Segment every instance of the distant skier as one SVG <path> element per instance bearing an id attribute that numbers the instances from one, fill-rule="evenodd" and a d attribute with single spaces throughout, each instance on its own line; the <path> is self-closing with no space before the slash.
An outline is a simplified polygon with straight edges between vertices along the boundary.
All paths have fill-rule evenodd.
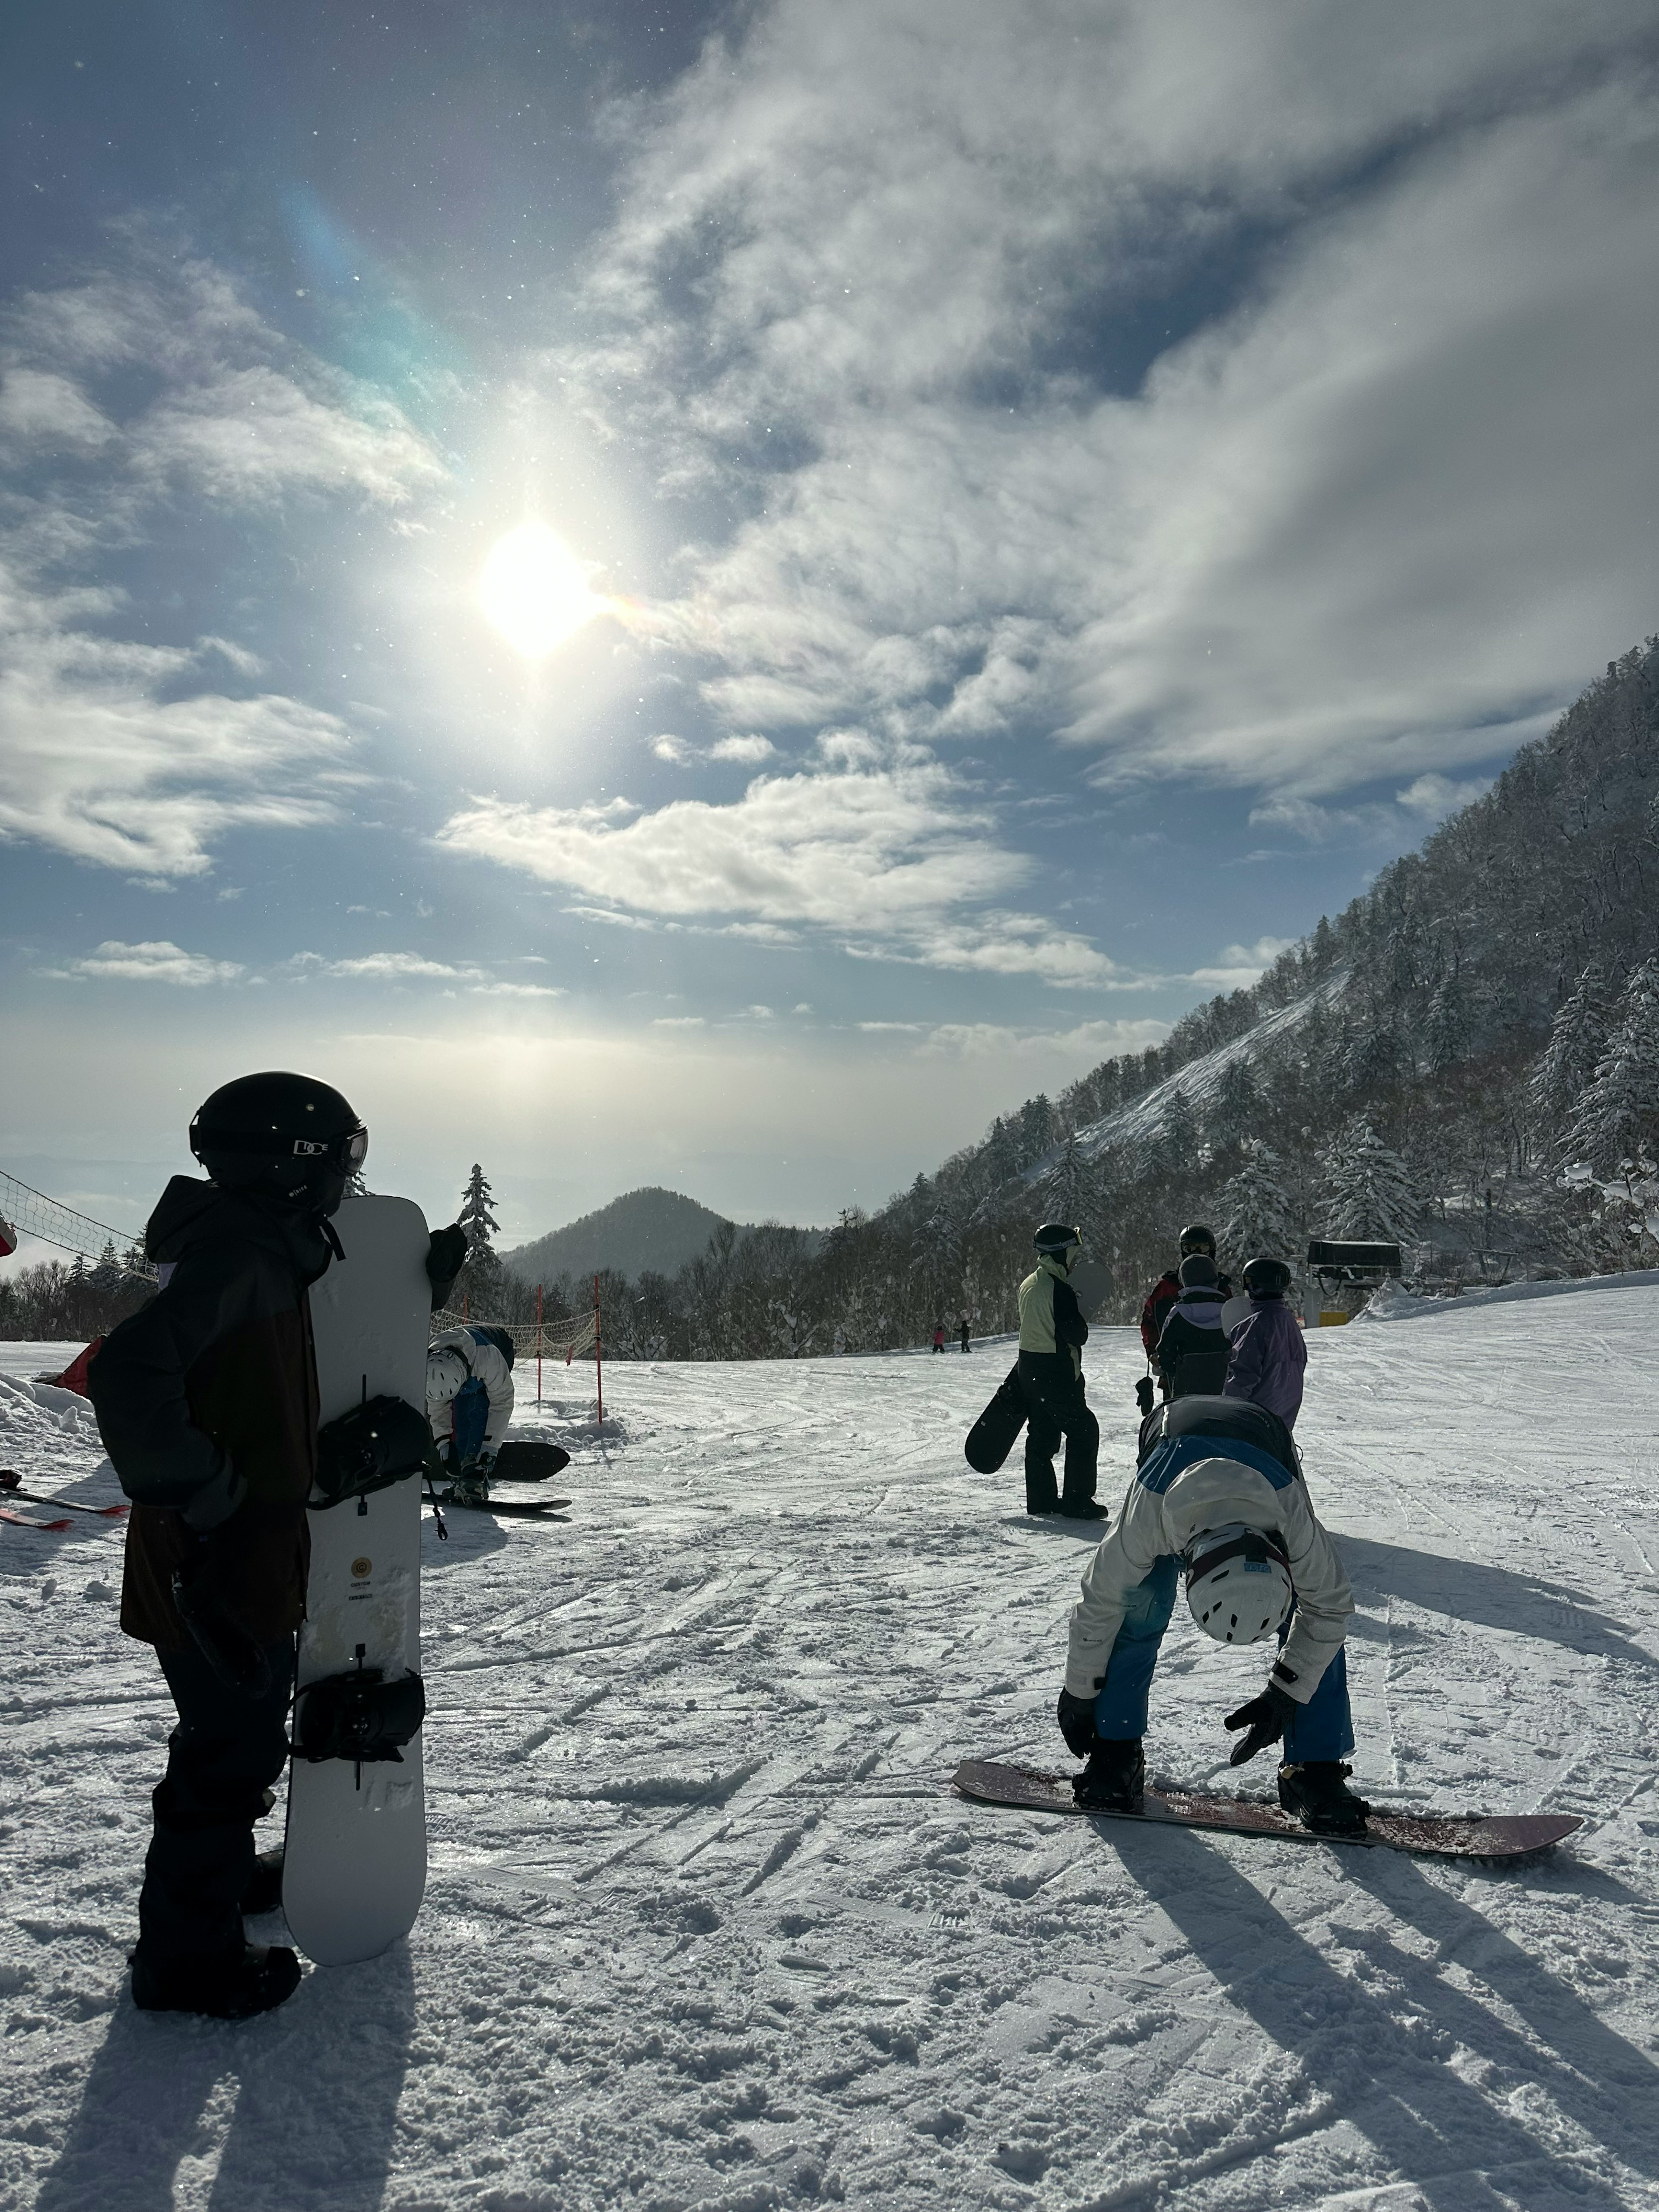
<path id="1" fill-rule="evenodd" d="M 1158 1348 L 1159 1371 L 1166 1396 L 1171 1401 L 1194 1395 L 1221 1395 L 1227 1370 L 1230 1345 L 1220 1323 L 1223 1299 L 1213 1261 L 1196 1254 L 1182 1261 L 1180 1271 L 1181 1290 L 1176 1300 L 1166 1309 Z"/>
<path id="2" fill-rule="evenodd" d="M 505 1328 L 467 1324 L 442 1332 L 428 1346 L 426 1382 L 427 1412 L 439 1453 L 452 1472 L 453 1502 L 464 1505 L 481 1505 L 488 1501 L 489 1479 L 500 1444 L 511 1419 L 515 1399 L 512 1372 L 515 1354 L 512 1336 Z"/>
<path id="3" fill-rule="evenodd" d="M 1231 1332 L 1230 1354 L 1223 1389 L 1224 1395 L 1264 1406 L 1292 1429 L 1302 1403 L 1307 1354 L 1304 1334 L 1285 1297 L 1293 1279 L 1291 1268 L 1282 1261 L 1267 1257 L 1253 1258 L 1243 1270 L 1249 1310 Z"/>
<path id="4" fill-rule="evenodd" d="M 969 1317 L 964 1314 L 959 1318 L 958 1329 L 961 1352 L 966 1354 L 971 1352 L 970 1324 Z"/>
<path id="5" fill-rule="evenodd" d="M 936 1322 L 933 1334 L 933 1352 L 936 1354 L 942 1354 L 945 1350 L 945 1332 L 942 1320 Z"/>
<path id="6" fill-rule="evenodd" d="M 173 1177 L 147 1224 L 146 1249 L 164 1285 L 152 1301 L 112 1331 L 89 1366 L 88 1388 L 106 1449 L 133 1507 L 126 1539 L 121 1628 L 155 1646 L 178 1713 L 164 1779 L 153 1794 L 155 1830 L 145 1865 L 131 1984 L 135 2005 L 237 2019 L 280 2004 L 301 1980 L 295 1951 L 247 1944 L 241 1916 L 270 1909 L 280 1899 L 280 1857 L 256 1858 L 252 1830 L 289 1757 L 285 1727 L 309 1555 L 306 1504 L 316 1467 L 319 1402 L 307 1293 L 340 1251 L 330 1220 L 368 1149 L 367 1128 L 339 1091 L 305 1075 L 274 1073 L 248 1076 L 215 1091 L 191 1122 L 190 1146 L 212 1180 Z"/>
<path id="7" fill-rule="evenodd" d="M 1140 1808 L 1150 1684 L 1182 1578 L 1194 1621 L 1218 1643 L 1249 1644 L 1276 1632 L 1281 1647 L 1265 1689 L 1224 1717 L 1226 1729 L 1245 1731 L 1230 1759 L 1237 1766 L 1283 1739 L 1279 1802 L 1316 1832 L 1361 1833 L 1370 1808 L 1346 1787 L 1353 1737 L 1346 1676 L 1345 1636 L 1353 1598 L 1334 1546 L 1312 1510 L 1288 1431 L 1269 1411 L 1234 1399 L 1192 1396 L 1158 1408 L 1143 1426 L 1139 1463 L 1119 1516 L 1084 1573 L 1081 1601 L 1071 1615 L 1068 1658 L 1056 1719 L 1069 1748 L 1089 1763 L 1073 1785 L 1079 1804 L 1125 1813 Z"/>
<path id="8" fill-rule="evenodd" d="M 1167 1270 L 1153 1285 L 1142 1306 L 1139 1327 L 1144 1348 L 1153 1375 L 1161 1376 L 1158 1348 L 1164 1323 L 1182 1286 L 1178 1268 Z M 1206 1225 L 1194 1223 L 1181 1231 L 1178 1245 L 1181 1260 L 1197 1255 L 1215 1261 L 1217 1249 L 1214 1234 Z M 1218 1273 L 1215 1283 L 1224 1301 L 1232 1294 L 1231 1279 Z M 1150 1398 L 1143 1396 L 1142 1413 L 1151 1410 Z"/>
<path id="9" fill-rule="evenodd" d="M 1095 1500 L 1099 1430 L 1085 1401 L 1080 1353 L 1090 1331 L 1066 1277 L 1081 1249 L 1080 1232 L 1072 1225 L 1050 1223 L 1039 1227 L 1033 1242 L 1040 1256 L 1037 1268 L 1019 1285 L 1018 1377 L 1026 1401 L 1028 1422 L 1024 1460 L 1027 1512 L 1089 1519 L 1104 1517 Z M 1054 1459 L 1063 1433 L 1066 1442 L 1063 1496 L 1056 1492 Z"/>

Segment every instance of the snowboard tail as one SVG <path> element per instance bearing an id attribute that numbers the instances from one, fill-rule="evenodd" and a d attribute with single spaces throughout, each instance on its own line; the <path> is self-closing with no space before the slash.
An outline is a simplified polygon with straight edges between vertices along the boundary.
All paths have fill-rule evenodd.
<path id="1" fill-rule="evenodd" d="M 1115 1814 L 1077 1803 L 1067 1776 L 994 1762 L 968 1760 L 957 1765 L 951 1784 L 961 1796 L 990 1805 L 1073 1816 L 1115 1819 L 1302 1843 L 1330 1843 L 1395 1849 L 1409 1854 L 1507 1861 L 1526 1859 L 1566 1839 L 1584 1825 L 1579 1815 L 1547 1814 L 1490 1816 L 1475 1814 L 1446 1815 L 1372 1812 L 1363 1832 L 1349 1837 L 1311 1831 L 1273 1801 L 1231 1797 L 1160 1784 L 1146 1788 L 1141 1813 Z"/>
<path id="2" fill-rule="evenodd" d="M 1027 1405 L 1015 1364 L 967 1436 L 963 1452 L 969 1465 L 978 1473 L 989 1474 L 1000 1469 L 1027 1420 Z"/>
<path id="3" fill-rule="evenodd" d="M 490 1477 L 518 1482 L 542 1481 L 559 1474 L 570 1462 L 570 1454 L 562 1447 L 544 1441 L 531 1439 L 507 1440 L 499 1447 Z"/>

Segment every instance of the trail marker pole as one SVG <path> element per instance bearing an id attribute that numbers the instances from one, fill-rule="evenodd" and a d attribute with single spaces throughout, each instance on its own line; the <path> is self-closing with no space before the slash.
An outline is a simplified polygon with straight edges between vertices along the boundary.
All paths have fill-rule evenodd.
<path id="1" fill-rule="evenodd" d="M 538 1407 L 542 1404 L 543 1310 L 543 1288 L 539 1284 L 537 1288 L 537 1364 L 538 1375 L 537 1403 Z"/>
<path id="2" fill-rule="evenodd" d="M 604 1419 L 603 1402 L 603 1374 L 599 1277 L 596 1273 L 593 1278 L 593 1304 L 595 1322 L 595 1346 L 598 1423 L 602 1431 Z"/>

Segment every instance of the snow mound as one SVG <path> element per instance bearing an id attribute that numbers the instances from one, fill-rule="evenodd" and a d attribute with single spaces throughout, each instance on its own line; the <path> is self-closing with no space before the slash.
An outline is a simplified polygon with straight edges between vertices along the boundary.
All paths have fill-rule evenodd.
<path id="1" fill-rule="evenodd" d="M 1393 1322 L 1416 1319 L 1520 1301 L 1659 1286 L 1659 1268 L 1594 1277 L 1532 1281 L 1472 1289 L 1451 1299 L 1416 1295 L 1395 1282 L 1382 1286 L 1355 1317 L 1355 1321 Z"/>

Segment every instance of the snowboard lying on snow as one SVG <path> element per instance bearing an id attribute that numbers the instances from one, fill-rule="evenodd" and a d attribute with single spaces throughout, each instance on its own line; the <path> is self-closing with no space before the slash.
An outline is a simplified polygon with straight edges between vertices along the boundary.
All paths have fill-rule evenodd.
<path id="1" fill-rule="evenodd" d="M 560 1474 L 570 1462 L 570 1454 L 561 1446 L 535 1439 L 507 1440 L 501 1444 L 491 1473 L 491 1478 L 526 1483 L 544 1480 Z"/>
<path id="2" fill-rule="evenodd" d="M 1499 1816 L 1372 1813 L 1364 1833 L 1348 1838 L 1311 1832 L 1273 1801 L 1236 1798 L 1162 1785 L 1147 1787 L 1139 1814 L 1115 1814 L 1077 1804 L 1069 1778 L 993 1762 L 963 1761 L 951 1779 L 958 1795 L 975 1802 L 1027 1810 L 1177 1826 L 1304 1843 L 1340 1843 L 1390 1848 L 1413 1854 L 1498 1860 L 1523 1859 L 1562 1842 L 1584 1825 L 1579 1815 L 1544 1814 Z"/>

